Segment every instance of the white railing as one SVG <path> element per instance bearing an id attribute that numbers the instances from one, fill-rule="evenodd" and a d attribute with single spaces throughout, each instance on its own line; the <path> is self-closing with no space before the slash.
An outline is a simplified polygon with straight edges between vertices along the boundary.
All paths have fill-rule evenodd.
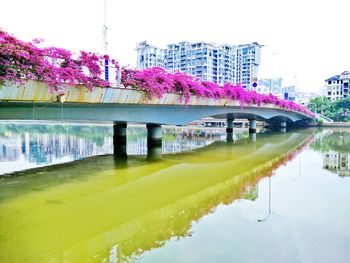
<path id="1" fill-rule="evenodd" d="M 317 114 L 316 112 L 316 118 L 318 118 L 326 122 L 333 122 L 333 120 L 321 114 Z"/>
<path id="2" fill-rule="evenodd" d="M 111 65 L 109 65 L 107 66 L 108 70 L 108 80 L 111 86 L 111 87 L 120 88 L 121 86 L 121 69 L 120 67 L 118 71 L 115 66 Z M 100 78 L 103 79 L 105 79 L 106 70 L 105 72 L 106 66 L 103 66 L 101 67 L 102 71 Z"/>

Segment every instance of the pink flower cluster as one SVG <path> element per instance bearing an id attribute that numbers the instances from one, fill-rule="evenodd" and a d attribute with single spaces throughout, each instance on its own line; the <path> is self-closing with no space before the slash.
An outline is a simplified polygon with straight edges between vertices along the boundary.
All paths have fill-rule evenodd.
<path id="1" fill-rule="evenodd" d="M 314 114 L 306 108 L 300 105 L 290 101 L 280 99 L 271 94 L 267 95 L 260 94 L 254 91 L 247 91 L 240 86 L 227 83 L 221 86 L 214 83 L 198 79 L 180 72 L 172 74 L 168 73 L 164 69 L 156 67 L 142 70 L 128 69 L 124 67 L 120 70 L 118 62 L 113 59 L 109 59 L 108 55 L 103 56 L 88 52 L 80 51 L 79 55 L 74 55 L 69 51 L 65 49 L 53 47 L 45 48 L 37 47 L 41 40 L 37 39 L 30 42 L 24 42 L 10 35 L 6 32 L 0 29 L 0 84 L 7 82 L 21 82 L 25 79 L 31 79 L 40 80 L 48 83 L 51 91 L 56 91 L 60 94 L 64 93 L 64 88 L 74 85 L 80 84 L 85 86 L 90 90 L 95 86 L 104 87 L 108 87 L 112 84 L 102 78 L 102 68 L 106 59 L 113 65 L 118 77 L 118 71 L 121 70 L 121 82 L 126 87 L 130 86 L 138 90 L 145 92 L 149 98 L 160 98 L 166 93 L 175 93 L 180 95 L 183 102 L 188 103 L 193 96 L 215 99 L 226 99 L 240 102 L 241 108 L 245 105 L 253 105 L 271 104 L 286 110 L 301 112 L 314 118 Z"/>
<path id="2" fill-rule="evenodd" d="M 65 49 L 53 47 L 41 48 L 37 46 L 42 40 L 35 39 L 31 42 L 24 42 L 10 35 L 6 32 L 0 29 L 0 84 L 8 81 L 17 82 L 21 82 L 25 79 L 32 79 L 44 81 L 48 83 L 51 91 L 64 92 L 63 88 L 73 85 L 82 84 L 91 90 L 95 86 L 108 87 L 109 83 L 100 77 L 102 73 L 101 67 L 109 56 L 102 56 L 81 51 L 79 55 L 74 55 L 69 51 Z M 114 60 L 109 61 L 117 68 L 119 68 L 118 63 Z"/>
<path id="3" fill-rule="evenodd" d="M 161 68 L 155 67 L 142 70 L 130 69 L 122 68 L 122 82 L 124 86 L 130 86 L 136 89 L 146 92 L 149 98 L 160 98 L 166 93 L 173 93 L 180 94 L 186 104 L 190 101 L 191 96 L 195 96 L 214 99 L 226 99 L 240 102 L 242 109 L 244 105 L 255 105 L 260 106 L 263 104 L 271 104 L 280 108 L 292 111 L 302 112 L 314 118 L 314 113 L 313 113 L 305 107 L 291 101 L 281 99 L 271 94 L 268 95 L 260 94 L 255 91 L 249 91 L 244 89 L 241 85 L 228 83 L 221 85 L 206 81 L 202 81 L 198 79 L 180 72 L 177 72 L 173 74 L 167 72 Z"/>

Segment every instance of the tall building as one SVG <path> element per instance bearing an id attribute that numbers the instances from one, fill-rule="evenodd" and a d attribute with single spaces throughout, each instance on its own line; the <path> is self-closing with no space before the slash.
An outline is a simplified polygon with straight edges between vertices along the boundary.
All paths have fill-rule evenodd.
<path id="1" fill-rule="evenodd" d="M 344 98 L 348 97 L 350 95 L 349 90 L 350 77 L 350 73 L 349 71 L 345 71 L 340 75 L 336 75 L 325 80 L 325 84 L 324 89 L 326 93 L 325 95 L 332 101 L 335 101 Z"/>
<path id="2" fill-rule="evenodd" d="M 236 69 L 237 75 L 236 82 L 243 84 L 244 87 L 248 89 L 252 89 L 252 84 L 257 82 L 258 78 L 258 68 L 261 62 L 261 46 L 256 41 L 251 44 L 240 45 L 236 46 L 237 52 L 236 61 L 237 71 Z"/>
<path id="3" fill-rule="evenodd" d="M 156 66 L 161 67 L 171 73 L 179 71 L 199 78 L 205 81 L 210 81 L 219 84 L 223 84 L 228 82 L 235 83 L 240 83 L 244 87 L 248 89 L 252 89 L 252 84 L 258 80 L 258 68 L 260 64 L 261 56 L 261 45 L 255 42 L 251 44 L 241 45 L 218 45 L 211 43 L 199 42 L 195 43 L 185 42 L 180 42 L 176 44 L 168 44 L 166 50 L 149 45 L 146 41 L 137 44 L 137 68 L 143 69 Z"/>
<path id="4" fill-rule="evenodd" d="M 145 41 L 138 43 L 136 48 L 137 52 L 137 68 L 144 69 L 144 68 L 155 67 L 164 67 L 164 50 L 148 44 L 146 41 Z"/>

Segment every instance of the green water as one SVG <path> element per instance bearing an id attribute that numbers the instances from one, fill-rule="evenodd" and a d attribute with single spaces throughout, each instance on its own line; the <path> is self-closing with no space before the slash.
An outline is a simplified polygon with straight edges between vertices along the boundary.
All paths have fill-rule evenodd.
<path id="1" fill-rule="evenodd" d="M 109 156 L 90 157 L 76 162 L 37 169 L 0 178 L 0 262 L 253 262 L 350 262 L 350 205 L 350 180 L 348 173 L 350 149 L 346 146 L 350 141 L 350 131 L 329 131 L 303 130 L 281 134 L 257 134 L 256 143 L 244 138 L 234 143 L 219 141 L 202 148 L 183 153 L 165 154 L 159 159 L 153 160 L 144 156 L 130 156 L 126 159 L 120 159 Z"/>

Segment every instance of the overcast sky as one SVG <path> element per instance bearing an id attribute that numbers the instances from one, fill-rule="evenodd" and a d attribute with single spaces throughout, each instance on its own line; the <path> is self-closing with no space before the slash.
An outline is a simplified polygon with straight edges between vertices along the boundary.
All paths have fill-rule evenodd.
<path id="1" fill-rule="evenodd" d="M 350 69 L 350 52 L 349 11 L 348 6 L 344 0 L 226 0 L 178 0 L 174 1 L 162 0 L 107 0 L 107 17 L 109 48 L 110 55 L 120 61 L 122 65 L 135 66 L 136 56 L 135 47 L 137 42 L 145 40 L 154 45 L 164 47 L 169 43 L 184 41 L 199 41 L 234 44 L 257 42 L 264 45 L 259 77 L 281 76 L 284 80 L 284 84 L 296 84 L 303 91 L 317 91 L 324 84 L 324 79 Z M 74 51 L 85 50 L 103 53 L 102 27 L 104 22 L 104 0 L 0 0 L 1 13 L 0 18 L 0 26 L 22 40 L 30 40 L 37 37 L 45 39 L 45 45 L 68 48 Z"/>

